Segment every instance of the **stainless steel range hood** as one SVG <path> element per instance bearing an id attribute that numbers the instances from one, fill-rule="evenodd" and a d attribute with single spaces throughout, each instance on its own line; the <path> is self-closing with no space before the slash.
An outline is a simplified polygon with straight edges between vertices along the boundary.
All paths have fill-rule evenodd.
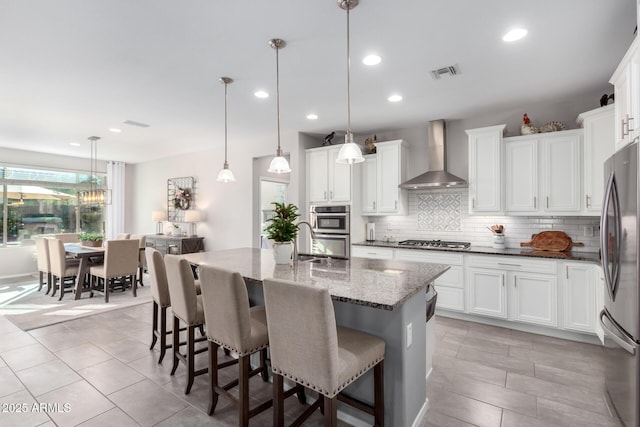
<path id="1" fill-rule="evenodd" d="M 428 148 L 427 167 L 427 172 L 417 176 L 399 185 L 400 188 L 409 189 L 431 189 L 453 187 L 466 187 L 468 182 L 446 171 L 446 143 L 445 124 L 444 120 L 436 120 L 429 122 L 427 148 Z"/>

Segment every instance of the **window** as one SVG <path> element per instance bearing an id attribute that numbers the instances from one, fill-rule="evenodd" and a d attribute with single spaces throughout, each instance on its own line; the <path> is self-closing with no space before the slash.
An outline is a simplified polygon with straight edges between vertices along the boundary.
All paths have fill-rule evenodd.
<path id="1" fill-rule="evenodd" d="M 77 191 L 87 188 L 92 178 L 87 174 L 65 171 L 46 170 L 34 168 L 2 166 L 0 170 L 0 245 L 5 246 L 32 244 L 32 237 L 40 234 L 69 233 L 82 231 L 93 232 L 104 232 L 105 206 L 93 205 L 78 205 Z M 95 180 L 101 185 L 105 180 L 102 175 Z"/>

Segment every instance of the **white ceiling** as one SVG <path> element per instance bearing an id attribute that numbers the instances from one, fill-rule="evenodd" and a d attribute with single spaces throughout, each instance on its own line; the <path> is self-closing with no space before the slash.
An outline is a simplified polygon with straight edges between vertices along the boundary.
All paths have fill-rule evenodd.
<path id="1" fill-rule="evenodd" d="M 135 163 L 169 155 L 221 147 L 224 141 L 224 86 L 217 81 L 220 76 L 231 76 L 236 82 L 229 86 L 229 155 L 275 151 L 276 129 L 275 86 L 275 51 L 268 46 L 268 40 L 278 36 L 288 43 L 280 53 L 281 124 L 284 135 L 299 131 L 319 133 L 346 129 L 346 14 L 334 0 L 270 0 L 236 1 L 190 0 L 0 0 L 0 146 L 84 157 L 89 157 L 88 135 L 101 135 L 98 157 Z M 561 99 L 605 86 L 633 37 L 636 18 L 635 1 L 572 0 L 516 1 L 492 0 L 363 0 L 351 14 L 351 47 L 352 127 L 355 133 L 420 125 L 435 118 L 467 118 L 484 110 L 517 103 Z M 528 37 L 510 45 L 500 40 L 504 32 L 517 25 L 528 28 Z M 435 81 L 430 77 L 430 70 L 454 64 L 459 67 L 460 75 Z M 363 65 L 361 59 L 369 52 L 379 53 L 383 62 L 374 68 Z M 125 119 L 151 124 L 147 129 L 121 124 Z M 391 105 L 386 97 L 399 92 L 405 100 Z M 261 100 L 252 95 L 259 88 L 273 95 Z M 304 117 L 312 111 L 320 118 L 311 122 Z M 119 135 L 107 131 L 110 126 L 123 129 Z M 69 146 L 69 142 L 81 142 L 81 147 Z"/>

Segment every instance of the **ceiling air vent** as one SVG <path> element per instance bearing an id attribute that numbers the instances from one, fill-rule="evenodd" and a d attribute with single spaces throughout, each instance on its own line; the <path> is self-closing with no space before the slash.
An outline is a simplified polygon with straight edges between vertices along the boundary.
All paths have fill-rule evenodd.
<path id="1" fill-rule="evenodd" d="M 434 80 L 438 80 L 439 79 L 443 76 L 450 76 L 452 77 L 458 74 L 456 67 L 452 65 L 434 70 L 431 71 L 431 75 Z"/>
<path id="2" fill-rule="evenodd" d="M 127 120 L 123 121 L 123 123 L 128 125 L 140 127 L 146 128 L 150 126 L 150 125 L 143 123 L 130 120 Z"/>

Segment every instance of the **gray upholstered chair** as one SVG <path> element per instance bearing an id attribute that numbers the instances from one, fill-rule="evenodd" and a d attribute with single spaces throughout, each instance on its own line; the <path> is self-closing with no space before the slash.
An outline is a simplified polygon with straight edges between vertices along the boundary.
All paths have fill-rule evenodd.
<path id="1" fill-rule="evenodd" d="M 60 239 L 47 239 L 48 241 L 51 277 L 51 286 L 53 290 L 51 296 L 54 296 L 56 291 L 56 287 L 59 287 L 60 291 L 59 300 L 62 300 L 64 294 L 65 278 L 75 278 L 78 273 L 79 262 L 75 260 L 71 260 L 67 259 L 64 244 Z"/>
<path id="2" fill-rule="evenodd" d="M 48 243 L 49 239 L 38 236 L 33 237 L 35 241 L 36 251 L 37 266 L 39 273 L 39 284 L 38 291 L 40 291 L 44 284 L 44 274 L 48 275 L 47 276 L 46 282 L 47 286 L 46 294 L 48 294 L 52 287 L 51 280 L 50 262 L 49 253 Z"/>
<path id="3" fill-rule="evenodd" d="M 268 382 L 267 351 L 269 340 L 264 306 L 250 307 L 246 284 L 239 273 L 210 266 L 201 266 L 199 270 L 202 287 L 202 296 L 206 325 L 206 331 L 209 344 L 209 367 L 210 389 L 209 415 L 213 415 L 220 395 L 226 398 L 238 408 L 239 417 L 238 426 L 248 426 L 250 418 L 273 406 L 271 399 L 249 410 L 249 378 L 260 373 L 264 382 Z M 218 363 L 218 350 L 219 346 L 238 354 L 239 378 L 226 385 L 220 386 L 218 380 L 218 368 L 229 366 L 232 362 Z M 252 370 L 250 364 L 250 355 L 260 351 L 260 365 Z M 238 399 L 227 391 L 237 383 L 239 387 Z"/>
<path id="4" fill-rule="evenodd" d="M 95 282 L 97 278 L 104 279 L 104 290 L 105 302 L 109 302 L 109 295 L 110 287 L 116 278 L 120 278 L 124 288 L 127 282 L 130 281 L 133 291 L 133 296 L 137 297 L 137 289 L 135 277 L 137 272 L 138 265 L 139 249 L 138 241 L 134 240 L 110 240 L 105 243 L 104 263 L 99 265 L 94 265 L 89 268 L 89 273 L 91 277 L 91 288 L 92 294 L 95 287 Z"/>
<path id="5" fill-rule="evenodd" d="M 175 374 L 180 359 L 186 364 L 187 372 L 187 382 L 185 394 L 189 394 L 195 377 L 208 372 L 207 368 L 195 371 L 195 355 L 207 351 L 207 347 L 195 350 L 195 343 L 206 340 L 206 337 L 195 338 L 195 328 L 202 328 L 205 322 L 201 295 L 197 294 L 193 272 L 187 260 L 175 255 L 165 255 L 165 262 L 173 320 L 173 364 L 171 375 Z M 180 353 L 180 343 L 179 339 L 180 321 L 184 322 L 187 329 L 186 354 Z"/>
<path id="6" fill-rule="evenodd" d="M 137 281 L 140 286 L 144 286 L 143 280 L 143 276 L 145 265 L 145 255 L 144 250 L 146 246 L 146 236 L 142 235 L 135 234 L 131 234 L 129 238 L 132 240 L 139 240 L 139 253 L 138 272 Z"/>
<path id="7" fill-rule="evenodd" d="M 381 339 L 371 335 L 350 329 L 336 326 L 333 304 L 327 289 L 281 280 L 265 279 L 263 285 L 268 325 L 274 392 L 274 426 L 284 426 L 283 389 L 283 376 L 319 393 L 319 399 L 311 405 L 310 409 L 301 415 L 302 420 L 311 414 L 313 409 L 320 407 L 324 410 L 325 426 L 337 426 L 337 396 L 343 389 L 373 367 L 374 373 L 374 406 L 341 395 L 340 400 L 367 412 L 375 417 L 375 426 L 384 426 L 383 363 L 386 343 Z"/>
<path id="8" fill-rule="evenodd" d="M 125 240 L 130 238 L 130 234 L 128 233 L 120 233 L 116 236 L 115 240 Z"/>

